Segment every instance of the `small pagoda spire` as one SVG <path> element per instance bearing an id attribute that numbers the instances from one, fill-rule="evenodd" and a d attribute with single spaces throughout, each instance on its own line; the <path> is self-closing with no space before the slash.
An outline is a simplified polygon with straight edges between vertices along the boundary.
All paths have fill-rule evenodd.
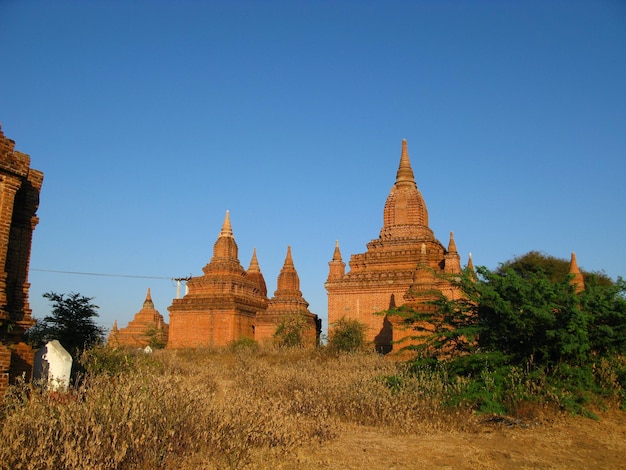
<path id="1" fill-rule="evenodd" d="M 246 272 L 246 277 L 254 281 L 258 287 L 263 297 L 267 296 L 267 289 L 263 274 L 261 272 L 256 253 L 256 248 L 254 248 L 252 258 L 248 269 Z"/>
<path id="2" fill-rule="evenodd" d="M 148 307 L 154 308 L 154 304 L 151 297 L 151 292 L 150 288 L 148 288 L 146 297 L 144 301 L 143 306 L 145 308 L 150 308 Z"/>
<path id="3" fill-rule="evenodd" d="M 118 323 L 117 325 L 117 320 L 114 320 L 113 329 L 112 327 L 112 332 L 116 333 L 119 332 Z"/>
<path id="4" fill-rule="evenodd" d="M 571 257 L 569 273 L 572 277 L 569 283 L 574 286 L 575 293 L 581 293 L 585 288 L 584 283 L 584 279 L 583 275 L 578 266 L 576 258 L 575 252 L 571 252 Z"/>
<path id="5" fill-rule="evenodd" d="M 457 253 L 457 249 L 454 237 L 454 232 L 452 231 L 450 231 L 450 236 L 449 243 L 447 251 L 450 253 Z"/>
<path id="6" fill-rule="evenodd" d="M 345 274 L 345 268 L 346 264 L 343 262 L 339 246 L 339 242 L 337 239 L 332 259 L 329 263 L 329 273 L 327 281 L 337 280 L 342 279 Z"/>
<path id="7" fill-rule="evenodd" d="M 408 152 L 406 139 L 402 139 L 402 146 L 401 157 L 399 166 L 396 177 L 396 185 L 404 185 L 408 184 L 416 187 L 414 175 L 410 162 Z"/>
<path id="8" fill-rule="evenodd" d="M 284 267 L 294 267 L 294 265 L 291 252 L 291 248 L 292 247 L 288 246 L 287 251 L 287 253 L 284 264 Z"/>
<path id="9" fill-rule="evenodd" d="M 257 257 L 256 252 L 256 248 L 253 248 L 253 253 L 248 270 L 247 269 L 248 273 L 255 272 L 260 272 L 260 268 Z"/>
<path id="10" fill-rule="evenodd" d="M 298 292 L 298 295 L 301 295 L 300 290 L 300 283 L 298 275 L 293 262 L 290 245 L 288 246 L 287 253 L 284 264 L 278 276 L 277 289 L 274 296 L 278 295 L 283 291 L 289 291 Z"/>
<path id="11" fill-rule="evenodd" d="M 477 278 L 477 277 L 475 269 L 473 262 L 472 254 L 470 251 L 468 259 L 467 268 L 466 268 L 469 273 L 469 276 L 474 280 L 478 279 Z"/>
<path id="12" fill-rule="evenodd" d="M 339 242 L 337 239 L 334 251 L 332 260 L 335 261 L 342 261 L 342 259 L 339 246 Z"/>
<path id="13" fill-rule="evenodd" d="M 230 218 L 229 212 L 230 211 L 226 210 L 226 213 L 222 228 L 220 234 L 220 236 L 224 236 L 233 237 L 233 233 Z"/>
<path id="14" fill-rule="evenodd" d="M 213 252 L 213 259 L 229 260 L 238 264 L 238 248 L 234 238 L 233 232 L 230 219 L 229 211 L 227 210 L 221 231 L 216 242 L 215 241 Z"/>
<path id="15" fill-rule="evenodd" d="M 449 274 L 459 274 L 462 272 L 460 260 L 460 256 L 459 256 L 454 238 L 454 234 L 451 230 L 449 243 L 446 254 L 444 255 L 445 259 L 444 271 Z"/>

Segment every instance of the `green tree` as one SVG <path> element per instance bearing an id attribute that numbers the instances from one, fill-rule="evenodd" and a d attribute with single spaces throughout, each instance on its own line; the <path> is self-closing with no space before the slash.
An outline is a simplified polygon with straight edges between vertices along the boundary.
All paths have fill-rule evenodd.
<path id="1" fill-rule="evenodd" d="M 297 313 L 285 315 L 277 326 L 274 335 L 275 340 L 279 347 L 304 347 L 304 330 L 306 326 L 306 320 L 304 316 Z"/>
<path id="2" fill-rule="evenodd" d="M 104 340 L 105 330 L 96 324 L 94 319 L 98 317 L 98 306 L 92 303 L 93 298 L 85 297 L 78 293 L 60 294 L 49 292 L 42 295 L 52 302 L 52 312 L 42 320 L 37 320 L 35 325 L 27 331 L 27 335 L 33 347 L 39 347 L 47 342 L 55 339 L 59 341 L 63 346 L 74 358 L 78 358 L 83 350 L 100 343 Z"/>
<path id="3" fill-rule="evenodd" d="M 365 348 L 365 337 L 366 325 L 354 319 L 343 317 L 336 322 L 332 324 L 332 329 L 329 334 L 328 348 L 332 351 L 341 352 L 354 352 Z"/>
<path id="4" fill-rule="evenodd" d="M 539 251 L 531 251 L 527 253 L 500 264 L 496 272 L 502 275 L 508 268 L 523 276 L 529 273 L 544 273 L 552 282 L 559 282 L 564 280 L 569 276 L 570 260 L 555 257 Z M 614 283 L 611 278 L 601 272 L 590 272 L 580 269 L 586 283 L 592 280 L 603 286 L 608 286 Z"/>
<path id="5" fill-rule="evenodd" d="M 522 268 L 504 262 L 495 272 L 483 267 L 477 268 L 477 277 L 467 273 L 455 281 L 465 295 L 459 300 L 449 300 L 442 296 L 431 303 L 437 308 L 422 312 L 402 307 L 385 312 L 391 315 L 401 316 L 406 324 L 416 331 L 414 338 L 420 343 L 410 347 L 419 351 L 422 356 L 461 356 L 469 354 L 497 354 L 508 364 L 554 365 L 562 363 L 573 365 L 585 364 L 594 358 L 615 354 L 626 354 L 626 283 L 621 279 L 608 283 L 601 277 L 590 275 L 584 291 L 577 294 L 570 284 L 567 272 L 559 280 L 540 266 L 529 264 Z"/>

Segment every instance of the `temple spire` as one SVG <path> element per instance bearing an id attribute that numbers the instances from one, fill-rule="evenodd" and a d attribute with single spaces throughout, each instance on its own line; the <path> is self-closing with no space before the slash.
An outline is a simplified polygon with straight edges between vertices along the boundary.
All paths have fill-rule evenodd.
<path id="1" fill-rule="evenodd" d="M 260 272 L 260 268 L 257 257 L 256 252 L 256 248 L 253 248 L 253 253 L 248 270 L 248 272 Z"/>
<path id="2" fill-rule="evenodd" d="M 472 254 L 470 251 L 467 266 L 467 270 L 471 279 L 476 280 L 477 280 L 477 277 L 475 269 L 473 262 Z"/>
<path id="3" fill-rule="evenodd" d="M 583 275 L 578 266 L 575 253 L 571 252 L 571 257 L 569 273 L 572 277 L 569 283 L 574 286 L 575 293 L 581 293 L 585 288 L 584 283 L 584 279 Z"/>
<path id="4" fill-rule="evenodd" d="M 450 234 L 450 238 L 447 251 L 444 255 L 445 259 L 444 272 L 451 274 L 460 274 L 462 271 L 460 260 L 460 256 L 458 253 L 454 237 L 454 234 L 451 230 Z"/>
<path id="5" fill-rule="evenodd" d="M 154 308 L 154 305 L 151 297 L 151 293 L 150 288 L 148 288 L 146 297 L 143 304 L 143 307 L 150 307 Z"/>
<path id="6" fill-rule="evenodd" d="M 411 237 L 434 240 L 434 235 L 428 226 L 428 212 L 422 196 L 416 184 L 408 153 L 406 140 L 403 140 L 400 162 L 397 172 L 396 180 L 387 198 L 384 209 L 383 224 L 380 235 L 380 239 Z"/>
<path id="7" fill-rule="evenodd" d="M 291 252 L 291 247 L 289 246 L 288 245 L 286 258 L 284 263 L 284 267 L 294 267 L 294 265 Z"/>
<path id="8" fill-rule="evenodd" d="M 220 234 L 220 236 L 226 236 L 233 237 L 233 233 L 229 214 L 229 212 L 227 209 L 226 213 L 222 228 Z"/>
<path id="9" fill-rule="evenodd" d="M 335 248 L 332 259 L 329 263 L 329 273 L 327 281 L 330 281 L 342 279 L 345 273 L 345 268 L 346 264 L 343 262 L 339 246 L 338 240 L 336 240 Z"/>
<path id="10" fill-rule="evenodd" d="M 237 264 L 237 268 L 240 268 L 238 257 L 238 248 L 234 238 L 233 232 L 230 219 L 229 211 L 227 209 L 222 228 L 213 249 L 213 260 L 221 259 L 222 260 L 229 260 Z"/>
<path id="11" fill-rule="evenodd" d="M 339 243 L 337 239 L 334 251 L 332 260 L 335 261 L 342 261 L 341 252 L 340 253 Z"/>
<path id="12" fill-rule="evenodd" d="M 281 292 L 286 291 L 297 292 L 300 296 L 300 283 L 298 275 L 293 262 L 290 245 L 288 246 L 287 253 L 283 267 L 279 274 L 275 296 L 280 294 Z"/>
<path id="13" fill-rule="evenodd" d="M 254 281 L 257 285 L 262 296 L 265 297 L 267 296 L 267 289 L 263 274 L 261 272 L 256 253 L 256 248 L 254 248 L 252 258 L 248 269 L 246 273 L 246 277 Z"/>
<path id="14" fill-rule="evenodd" d="M 416 187 L 414 175 L 410 162 L 408 152 L 406 139 L 403 139 L 402 144 L 401 157 L 399 166 L 396 177 L 396 185 L 400 186 L 409 184 Z"/>
<path id="15" fill-rule="evenodd" d="M 450 253 L 456 253 L 457 251 L 457 249 L 454 237 L 454 234 L 451 230 L 450 235 L 449 243 L 447 251 Z"/>

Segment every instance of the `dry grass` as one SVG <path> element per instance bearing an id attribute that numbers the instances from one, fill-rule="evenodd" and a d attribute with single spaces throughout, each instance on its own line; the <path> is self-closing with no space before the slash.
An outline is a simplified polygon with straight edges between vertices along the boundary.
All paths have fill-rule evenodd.
<path id="1" fill-rule="evenodd" d="M 423 433 L 429 431 L 466 430 L 474 426 L 475 419 L 469 411 L 444 409 L 440 398 L 447 394 L 440 380 L 426 374 L 417 377 L 402 373 L 402 366 L 373 354 L 365 353 L 331 356 L 321 351 L 287 350 L 223 350 L 158 351 L 151 356 L 132 358 L 133 366 L 123 373 L 88 375 L 78 387 L 66 393 L 51 393 L 27 384 L 15 387 L 5 401 L 0 421 L 0 469 L 110 469 L 231 468 L 258 467 L 261 462 L 278 461 L 288 452 L 314 442 L 323 443 L 335 438 L 343 426 L 364 425 L 387 429 L 394 433 Z"/>

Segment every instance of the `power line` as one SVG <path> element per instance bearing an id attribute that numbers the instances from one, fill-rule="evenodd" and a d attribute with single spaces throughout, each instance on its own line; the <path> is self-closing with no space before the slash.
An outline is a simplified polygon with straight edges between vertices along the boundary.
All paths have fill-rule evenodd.
<path id="1" fill-rule="evenodd" d="M 67 274 L 96 276 L 107 277 L 134 278 L 139 279 L 153 279 L 174 280 L 178 278 L 155 276 L 148 276 L 132 275 L 116 274 L 96 273 L 54 270 L 44 269 L 30 268 L 31 271 L 34 271 Z"/>

